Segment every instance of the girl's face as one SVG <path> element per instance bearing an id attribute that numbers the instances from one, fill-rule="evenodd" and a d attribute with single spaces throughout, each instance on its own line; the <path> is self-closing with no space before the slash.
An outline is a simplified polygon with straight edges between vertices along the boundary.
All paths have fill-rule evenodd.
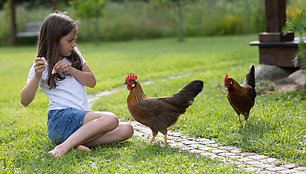
<path id="1" fill-rule="evenodd" d="M 60 39 L 60 50 L 59 48 L 61 58 L 64 57 L 70 56 L 72 53 L 74 49 L 74 48 L 76 45 L 77 32 L 76 30 L 72 30 L 70 33 Z"/>

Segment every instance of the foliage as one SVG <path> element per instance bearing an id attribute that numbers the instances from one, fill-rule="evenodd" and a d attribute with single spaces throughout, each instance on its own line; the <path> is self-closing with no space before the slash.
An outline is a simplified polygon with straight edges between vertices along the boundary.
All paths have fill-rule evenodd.
<path id="1" fill-rule="evenodd" d="M 94 36 L 96 43 L 99 39 L 99 29 L 98 18 L 101 18 L 103 15 L 107 0 L 73 0 L 69 2 L 69 3 L 74 10 L 72 14 L 83 19 L 87 19 L 92 20 L 92 23 L 95 28 L 95 38 Z"/>
<path id="2" fill-rule="evenodd" d="M 107 1 L 105 0 L 73 0 L 69 2 L 69 3 L 74 10 L 73 14 L 84 19 L 98 18 L 103 16 L 104 9 Z"/>
<path id="3" fill-rule="evenodd" d="M 4 5 L 2 12 L 0 10 L 0 20 L 1 18 L 0 27 L 0 45 L 8 45 L 12 42 L 11 31 L 10 11 L 10 1 L 8 0 Z"/>
<path id="4" fill-rule="evenodd" d="M 164 6 L 171 7 L 174 3 L 174 6 L 176 6 L 178 10 L 176 11 L 178 11 L 177 15 L 179 20 L 178 24 L 179 32 L 179 41 L 183 41 L 183 32 L 184 28 L 183 19 L 183 7 L 185 4 L 198 1 L 199 0 L 152 0 L 153 4 L 159 3 L 158 4 L 162 5 L 160 6 Z"/>
<path id="5" fill-rule="evenodd" d="M 283 29 L 284 34 L 287 34 L 289 30 L 290 31 L 295 31 L 299 36 L 299 43 L 298 50 L 296 54 L 296 56 L 293 61 L 296 67 L 299 58 L 302 62 L 302 67 L 305 68 L 306 68 L 306 39 L 303 35 L 306 31 L 306 10 L 304 9 L 299 12 L 299 13 L 295 18 L 287 22 L 285 27 Z"/>
<path id="6" fill-rule="evenodd" d="M 98 17 L 95 22 L 99 29 L 99 40 L 111 41 L 152 38 L 169 37 L 177 36 L 179 20 L 177 13 L 177 8 L 172 8 L 157 6 L 152 4 L 139 1 L 124 1 L 120 3 L 115 3 L 110 1 L 106 4 L 102 17 Z M 221 8 L 223 3 L 228 2 L 225 0 L 219 0 L 216 2 L 211 0 L 207 1 L 200 0 L 195 3 L 189 3 L 184 6 L 183 16 L 184 20 L 184 36 L 203 36 L 219 34 L 215 28 L 224 15 L 225 11 L 236 16 L 237 12 L 232 9 L 238 9 L 234 5 L 225 9 Z M 24 32 L 25 23 L 32 22 L 42 21 L 49 13 L 53 11 L 53 7 L 31 6 L 33 8 L 27 8 L 25 4 L 20 4 L 16 6 L 16 15 L 18 32 Z M 79 41 L 92 41 L 97 27 L 92 24 L 94 20 L 85 20 L 78 16 L 71 16 L 75 19 L 80 21 L 79 26 Z M 255 13 L 254 9 L 263 10 L 262 8 L 259 8 L 259 4 L 254 2 L 252 5 L 252 17 L 247 25 L 243 20 L 243 28 L 241 33 L 252 33 L 261 31 L 260 25 L 258 23 L 265 23 L 260 20 L 257 22 L 258 19 L 261 19 L 264 13 L 259 11 Z M 10 30 L 8 27 L 0 27 L 0 33 L 4 33 L 0 39 L 0 44 L 5 43 L 9 44 L 6 36 L 9 36 Z M 70 14 L 75 14 L 75 10 L 71 7 L 66 7 L 65 10 Z M 7 26 L 8 21 L 0 19 L 0 26 Z M 36 44 L 32 40 L 27 43 Z M 62 7 L 56 10 L 62 11 Z M 0 11 L 0 17 L 3 12 L 4 11 Z M 237 16 L 244 15 L 243 13 Z"/>
<path id="7" fill-rule="evenodd" d="M 79 30 L 78 41 L 92 41 L 94 37 L 104 41 L 117 41 L 139 39 L 159 38 L 174 37 L 178 35 L 178 28 L 179 20 L 177 8 L 171 8 L 142 1 L 134 0 L 113 1 L 113 0 L 107 2 L 102 12 L 103 16 L 93 20 L 88 20 L 75 15 L 76 10 L 66 3 L 69 0 L 57 0 L 55 9 L 61 11 L 65 10 L 69 14 L 73 14 L 73 19 L 79 20 Z M 188 3 L 184 4 L 182 12 L 184 37 L 196 36 L 200 37 L 207 36 L 229 34 L 248 34 L 261 32 L 265 30 L 265 14 L 264 1 L 260 0 L 198 0 L 194 3 Z M 32 5 L 29 3 L 17 3 L 16 8 L 17 32 L 24 32 L 26 23 L 31 22 L 41 22 L 50 12 L 54 11 L 53 5 L 42 6 Z M 10 26 L 8 25 L 10 18 L 3 18 L 4 10 L 0 10 L 0 45 L 7 45 L 11 44 L 10 37 Z M 304 0 L 287 0 L 287 10 L 289 18 L 294 17 L 296 9 L 306 9 L 306 4 Z M 26 44 L 35 44 L 34 38 L 24 38 Z M 230 16 L 234 17 L 234 21 L 224 21 L 224 19 L 228 19 Z M 229 25 L 229 31 L 225 25 Z M 17 42 L 21 43 L 19 37 Z M 236 24 L 240 27 L 235 26 Z M 99 32 L 94 31 L 99 30 Z M 233 31 L 233 33 L 228 32 Z"/>
<path id="8" fill-rule="evenodd" d="M 58 7 L 68 6 L 67 5 L 69 0 L 14 0 L 15 7 L 16 6 L 22 5 L 24 6 L 28 9 L 30 9 L 34 7 L 37 9 L 37 8 L 44 7 L 42 8 L 50 7 L 58 9 Z M 6 2 L 4 1 L 11 1 L 9 0 L 1 0 L 0 3 L 0 11 Z"/>
<path id="9" fill-rule="evenodd" d="M 241 17 L 237 16 L 230 15 L 228 16 L 224 16 L 222 21 L 218 24 L 217 29 L 218 32 L 222 35 L 227 34 L 225 35 L 232 34 L 237 34 L 241 33 L 242 29 L 242 23 L 243 21 Z"/>

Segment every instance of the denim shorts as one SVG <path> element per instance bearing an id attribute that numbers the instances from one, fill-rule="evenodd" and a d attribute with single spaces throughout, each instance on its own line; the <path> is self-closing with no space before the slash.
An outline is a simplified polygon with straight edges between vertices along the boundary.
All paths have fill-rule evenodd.
<path id="1" fill-rule="evenodd" d="M 50 110 L 48 113 L 47 129 L 48 135 L 51 141 L 57 144 L 61 144 L 63 142 L 72 134 L 82 126 L 85 115 L 90 111 L 85 111 L 73 108 L 65 108 L 67 109 Z"/>

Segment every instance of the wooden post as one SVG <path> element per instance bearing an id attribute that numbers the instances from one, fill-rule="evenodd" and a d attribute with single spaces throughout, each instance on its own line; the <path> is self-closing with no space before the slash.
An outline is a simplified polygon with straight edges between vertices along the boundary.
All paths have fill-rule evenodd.
<path id="1" fill-rule="evenodd" d="M 15 11 L 15 5 L 14 0 L 10 0 L 10 7 L 11 17 L 11 21 L 12 37 L 13 45 L 16 46 L 17 44 L 17 40 L 16 36 L 17 30 L 16 20 Z"/>
<path id="2" fill-rule="evenodd" d="M 281 32 L 281 31 L 284 26 L 286 22 L 286 0 L 266 0 L 265 3 L 266 22 L 266 31 L 269 32 Z"/>
<path id="3" fill-rule="evenodd" d="M 286 23 L 286 0 L 265 0 L 266 25 L 266 32 L 259 33 L 259 41 L 250 42 L 250 46 L 259 46 L 259 63 L 264 64 L 273 65 L 281 67 L 287 67 L 289 68 L 294 67 L 292 61 L 296 54 L 298 47 L 298 41 L 294 41 L 294 34 L 291 30 L 287 35 L 283 35 L 282 30 Z M 302 62 L 299 59 L 297 66 L 300 67 Z"/>
<path id="4" fill-rule="evenodd" d="M 294 32 L 289 32 L 285 37 L 282 33 L 282 29 L 286 24 L 286 0 L 265 0 L 265 4 L 266 22 L 266 32 L 263 32 L 259 34 L 259 41 L 262 42 L 272 42 L 289 41 L 293 41 L 294 39 Z"/>

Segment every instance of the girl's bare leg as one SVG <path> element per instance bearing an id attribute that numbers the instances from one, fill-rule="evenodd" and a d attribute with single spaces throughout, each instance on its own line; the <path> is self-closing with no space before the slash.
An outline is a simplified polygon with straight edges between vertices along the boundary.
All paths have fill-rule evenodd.
<path id="1" fill-rule="evenodd" d="M 83 122 L 83 126 L 75 132 L 64 142 L 55 147 L 52 151 L 48 152 L 55 157 L 60 157 L 73 148 L 77 148 L 79 150 L 90 151 L 89 147 L 95 146 L 99 144 L 105 144 L 102 142 L 110 143 L 115 142 L 122 141 L 129 138 L 133 135 L 133 130 L 132 126 L 128 124 L 126 126 L 125 124 L 118 126 L 119 124 L 118 118 L 114 114 L 107 112 L 88 112 L 85 117 Z M 100 138 L 105 136 L 106 134 L 106 138 Z"/>
<path id="2" fill-rule="evenodd" d="M 102 136 L 99 137 L 92 141 L 85 143 L 84 145 L 88 147 L 92 147 L 103 144 L 107 144 L 114 143 L 118 142 L 123 141 L 133 136 L 134 130 L 132 125 L 128 123 L 120 123 L 118 127 L 115 129 L 111 131 L 106 133 Z"/>

